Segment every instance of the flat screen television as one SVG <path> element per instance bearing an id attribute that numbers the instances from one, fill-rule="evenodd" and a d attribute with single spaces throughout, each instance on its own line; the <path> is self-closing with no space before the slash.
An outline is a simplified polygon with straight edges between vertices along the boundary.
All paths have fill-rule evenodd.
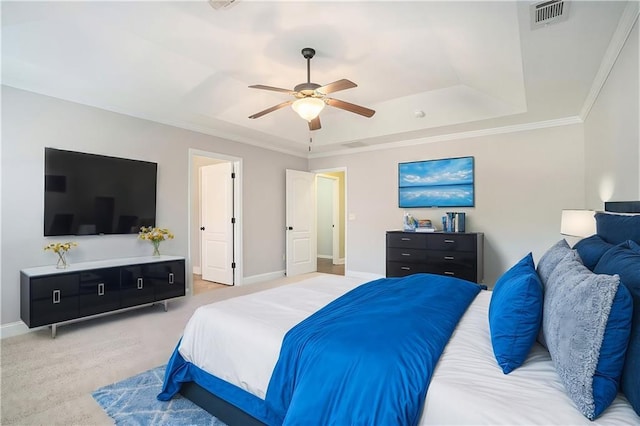
<path id="1" fill-rule="evenodd" d="M 138 233 L 140 226 L 155 226 L 156 204 L 157 163 L 113 157 L 49 148 L 45 148 L 44 236 L 120 234 Z"/>
<path id="2" fill-rule="evenodd" d="M 399 163 L 398 168 L 399 208 L 440 207 L 473 207 L 475 199 L 474 192 L 474 157 L 461 157 L 444 159 L 428 160 L 413 162 Z"/>

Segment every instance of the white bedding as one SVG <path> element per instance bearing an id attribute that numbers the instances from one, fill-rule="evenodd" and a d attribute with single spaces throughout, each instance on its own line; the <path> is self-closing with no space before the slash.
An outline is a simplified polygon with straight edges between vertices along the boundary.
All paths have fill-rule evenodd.
<path id="1" fill-rule="evenodd" d="M 488 309 L 491 293 L 484 291 L 479 294 L 463 317 L 437 366 L 428 391 L 421 424 L 498 425 L 571 425 L 575 424 L 596 425 L 640 425 L 640 420 L 623 396 L 619 395 L 611 406 L 593 423 L 582 416 L 565 393 L 547 352 L 542 346 L 536 344 L 525 364 L 508 375 L 504 375 L 495 360 L 491 346 L 488 322 Z M 210 373 L 264 399 L 271 374 L 278 358 L 281 343 L 285 333 L 296 324 L 334 299 L 363 283 L 363 279 L 327 275 L 315 277 L 296 283 L 207 305 L 196 310 L 186 327 L 179 349 L 183 358 Z"/>

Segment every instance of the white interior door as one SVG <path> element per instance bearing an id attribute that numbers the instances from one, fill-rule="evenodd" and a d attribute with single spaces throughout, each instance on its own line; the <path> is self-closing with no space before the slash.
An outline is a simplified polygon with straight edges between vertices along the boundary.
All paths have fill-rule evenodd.
<path id="1" fill-rule="evenodd" d="M 234 285 L 233 254 L 233 182 L 232 177 L 233 165 L 229 162 L 201 167 L 201 230 L 202 234 L 201 243 L 201 265 L 202 279 L 228 285 Z"/>
<path id="2" fill-rule="evenodd" d="M 317 271 L 316 220 L 316 207 L 315 174 L 311 173 L 293 170 L 286 170 L 286 224 L 287 228 L 286 249 L 286 276 L 292 276 Z"/>

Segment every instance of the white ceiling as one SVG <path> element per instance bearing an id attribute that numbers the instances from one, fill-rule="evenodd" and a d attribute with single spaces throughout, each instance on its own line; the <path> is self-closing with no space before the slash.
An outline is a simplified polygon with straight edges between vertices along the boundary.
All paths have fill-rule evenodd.
<path id="1" fill-rule="evenodd" d="M 570 1 L 567 20 L 531 30 L 529 2 L 436 1 L 238 1 L 230 8 L 216 10 L 204 1 L 80 2 L 2 2 L 2 84 L 273 149 L 307 156 L 311 136 L 314 155 L 356 146 L 384 144 L 506 126 L 529 126 L 552 120 L 565 120 L 580 116 L 627 3 L 612 1 Z M 377 110 L 372 119 L 327 106 L 320 115 L 323 129 L 314 132 L 288 107 L 251 121 L 248 116 L 291 98 L 287 94 L 247 88 L 255 83 L 290 89 L 306 80 L 306 61 L 299 51 L 310 46 L 318 52 L 311 62 L 311 81 L 323 85 L 345 77 L 359 86 L 330 96 Z M 416 111 L 424 111 L 424 117 L 416 117 Z"/>

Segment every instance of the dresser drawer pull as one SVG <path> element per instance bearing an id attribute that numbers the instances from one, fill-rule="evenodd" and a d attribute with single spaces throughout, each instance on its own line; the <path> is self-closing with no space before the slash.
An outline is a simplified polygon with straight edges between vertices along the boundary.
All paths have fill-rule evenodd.
<path id="1" fill-rule="evenodd" d="M 455 243 L 455 240 L 447 239 L 445 239 L 444 242 L 447 243 Z"/>
<path id="2" fill-rule="evenodd" d="M 137 278 L 137 289 L 139 289 L 139 290 L 143 289 L 143 278 L 141 277 L 139 278 Z"/>
<path id="3" fill-rule="evenodd" d="M 409 253 L 401 253 L 402 256 L 411 256 L 411 254 Z"/>
<path id="4" fill-rule="evenodd" d="M 104 291 L 104 283 L 99 283 L 97 289 L 98 296 L 103 296 L 105 294 Z"/>
<path id="5" fill-rule="evenodd" d="M 446 275 L 454 276 L 455 274 L 454 272 L 446 271 L 443 273 Z"/>
<path id="6" fill-rule="evenodd" d="M 174 284 L 174 275 L 173 273 L 169 273 L 168 280 L 169 284 Z"/>
<path id="7" fill-rule="evenodd" d="M 444 256 L 444 259 L 447 260 L 455 260 L 455 257 L 453 256 Z"/>
<path id="8" fill-rule="evenodd" d="M 403 237 L 400 239 L 403 241 L 411 241 L 411 238 Z"/>
<path id="9" fill-rule="evenodd" d="M 59 290 L 53 290 L 53 304 L 57 304 L 60 303 L 61 299 L 61 291 Z"/>
<path id="10" fill-rule="evenodd" d="M 404 270 L 411 270 L 411 268 L 406 266 L 402 266 L 401 269 Z"/>

